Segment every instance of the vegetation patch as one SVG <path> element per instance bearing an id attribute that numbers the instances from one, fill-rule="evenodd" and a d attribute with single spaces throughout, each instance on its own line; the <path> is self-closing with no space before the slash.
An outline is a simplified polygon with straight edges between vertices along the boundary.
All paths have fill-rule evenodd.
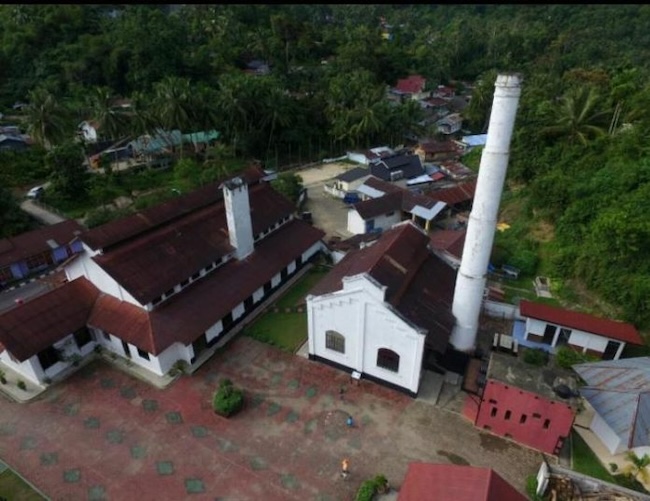
<path id="1" fill-rule="evenodd" d="M 19 476 L 10 469 L 7 469 L 0 474 L 0 499 L 27 501 L 44 501 L 46 498 L 41 495 L 36 491 Z"/>
<path id="2" fill-rule="evenodd" d="M 225 417 L 229 417 L 240 411 L 242 409 L 244 402 L 244 395 L 242 390 L 234 386 L 231 380 L 226 378 L 222 380 L 217 391 L 215 393 L 213 399 L 213 410 L 218 414 Z"/>

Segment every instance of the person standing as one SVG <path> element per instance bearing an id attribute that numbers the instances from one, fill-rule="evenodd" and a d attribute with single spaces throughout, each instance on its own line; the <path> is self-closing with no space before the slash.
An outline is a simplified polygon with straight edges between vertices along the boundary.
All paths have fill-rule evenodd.
<path id="1" fill-rule="evenodd" d="M 341 475 L 343 479 L 347 478 L 349 474 L 349 460 L 346 458 L 344 458 L 341 463 Z"/>

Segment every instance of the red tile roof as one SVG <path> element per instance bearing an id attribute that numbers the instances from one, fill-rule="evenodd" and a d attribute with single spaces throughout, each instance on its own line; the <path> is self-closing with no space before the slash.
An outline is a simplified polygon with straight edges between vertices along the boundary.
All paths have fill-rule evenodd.
<path id="1" fill-rule="evenodd" d="M 644 342 L 637 330 L 633 325 L 628 323 L 601 318 L 588 314 L 564 309 L 544 304 L 522 300 L 519 306 L 521 315 L 532 318 L 598 335 L 605 337 L 643 346 Z"/>
<path id="2" fill-rule="evenodd" d="M 427 236 L 410 221 L 395 226 L 381 236 L 379 240 L 369 247 L 350 251 L 309 293 L 316 296 L 342 290 L 342 278 L 366 273 L 386 288 L 386 300 L 408 319 L 416 325 L 429 331 L 427 342 L 443 353 L 446 347 L 454 322 L 450 309 L 455 279 L 455 271 L 429 252 Z"/>
<path id="3" fill-rule="evenodd" d="M 399 79 L 396 84 L 395 89 L 401 92 L 406 93 L 418 93 L 423 91 L 425 87 L 426 82 L 425 78 L 419 75 L 412 75 L 404 79 Z"/>
<path id="4" fill-rule="evenodd" d="M 74 220 L 68 220 L 63 222 L 30 231 L 13 237 L 5 238 L 0 241 L 0 267 L 8 266 L 14 263 L 19 262 L 29 257 L 54 249 L 47 243 L 51 240 L 59 247 L 69 243 L 86 229 Z"/>
<path id="5" fill-rule="evenodd" d="M 389 182 L 383 180 L 375 176 L 370 176 L 363 184 L 368 186 L 376 190 L 381 191 L 385 193 L 399 192 L 403 189 Z"/>
<path id="6" fill-rule="evenodd" d="M 418 501 L 429 500 L 462 501 L 524 501 L 528 498 L 519 492 L 492 469 L 487 468 L 459 465 L 412 462 L 409 466 L 398 495 L 398 501 Z"/>
<path id="7" fill-rule="evenodd" d="M 85 326 L 89 315 L 99 293 L 97 289 L 85 277 L 80 277 L 55 289 L 33 299 L 2 314 L 0 325 L 0 341 L 12 355 L 22 362 L 43 350 L 77 330 Z"/>

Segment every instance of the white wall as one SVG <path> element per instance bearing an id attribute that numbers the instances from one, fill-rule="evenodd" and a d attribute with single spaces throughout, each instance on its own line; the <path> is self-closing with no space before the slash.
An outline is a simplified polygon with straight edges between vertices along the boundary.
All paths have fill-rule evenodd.
<path id="1" fill-rule="evenodd" d="M 140 304 L 134 297 L 123 288 L 107 273 L 96 263 L 91 259 L 92 252 L 88 247 L 84 245 L 84 251 L 75 259 L 65 267 L 66 276 L 69 282 L 83 275 L 101 291 L 111 295 L 121 300 L 126 301 L 144 309 L 144 305 Z"/>
<path id="2" fill-rule="evenodd" d="M 603 354 L 610 339 L 605 337 L 579 330 L 566 327 L 571 330 L 568 343 L 572 345 L 582 347 L 582 354 L 589 350 L 597 351 Z M 548 323 L 537 319 L 527 318 L 526 323 L 526 332 L 542 336 Z M 614 339 L 610 340 L 619 342 L 620 345 L 614 360 L 619 358 L 625 346 L 624 342 Z M 557 344 L 560 330 L 563 326 L 557 326 L 552 345 L 554 348 Z"/>
<path id="3" fill-rule="evenodd" d="M 509 319 L 514 319 L 516 315 L 517 307 L 514 305 L 487 300 L 485 300 L 483 305 L 485 313 L 492 317 L 498 318 Z"/>
<path id="4" fill-rule="evenodd" d="M 0 360 L 11 369 L 18 373 L 22 377 L 35 384 L 40 384 L 45 377 L 36 356 L 30 358 L 21 363 L 16 361 L 12 360 L 8 352 L 6 350 L 0 353 Z"/>
<path id="5" fill-rule="evenodd" d="M 365 222 L 354 208 L 348 209 L 348 215 L 347 230 L 354 234 L 365 234 Z"/>
<path id="6" fill-rule="evenodd" d="M 599 438 L 611 454 L 617 454 L 623 452 L 627 449 L 626 445 L 622 443 L 621 439 L 616 434 L 602 418 L 596 412 L 591 424 L 591 429 Z"/>
<path id="7" fill-rule="evenodd" d="M 309 353 L 383 380 L 417 393 L 420 379 L 425 336 L 396 314 L 384 300 L 385 288 L 381 286 L 365 275 L 344 278 L 342 291 L 316 297 L 311 295 L 307 298 Z M 388 348 L 400 355 L 399 372 L 394 372 L 377 366 L 377 353 L 380 348 Z M 346 337 L 346 345 L 344 354 L 326 348 L 326 333 L 330 329 Z"/>

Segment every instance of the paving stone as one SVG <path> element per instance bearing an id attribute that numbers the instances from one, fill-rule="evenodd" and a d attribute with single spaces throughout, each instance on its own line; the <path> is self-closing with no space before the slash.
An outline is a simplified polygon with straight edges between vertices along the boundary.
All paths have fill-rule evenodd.
<path id="1" fill-rule="evenodd" d="M 84 426 L 88 429 L 96 429 L 100 427 L 100 422 L 99 418 L 95 417 L 90 417 L 84 420 Z"/>
<path id="2" fill-rule="evenodd" d="M 259 394 L 254 394 L 251 401 L 253 407 L 258 407 L 265 401 L 265 397 L 263 395 Z"/>
<path id="3" fill-rule="evenodd" d="M 305 394 L 308 398 L 312 398 L 316 396 L 318 392 L 318 391 L 317 387 L 313 386 L 311 386 L 306 390 Z"/>
<path id="4" fill-rule="evenodd" d="M 173 462 L 169 461 L 159 461 L 157 462 L 156 463 L 156 469 L 159 475 L 170 475 L 174 473 L 174 469 Z"/>
<path id="5" fill-rule="evenodd" d="M 183 421 L 181 413 L 177 411 L 171 411 L 167 413 L 166 412 L 165 416 L 168 423 L 173 424 L 181 424 Z"/>
<path id="6" fill-rule="evenodd" d="M 255 471 L 266 469 L 268 466 L 267 462 L 262 458 L 258 456 L 255 456 L 250 459 L 249 463 L 251 468 Z"/>
<path id="7" fill-rule="evenodd" d="M 101 378 L 100 383 L 101 387 L 107 389 L 114 388 L 116 385 L 115 381 L 111 378 Z"/>
<path id="8" fill-rule="evenodd" d="M 124 387 L 120 389 L 120 395 L 126 399 L 130 399 L 135 398 L 137 394 L 135 389 L 132 387 Z"/>
<path id="9" fill-rule="evenodd" d="M 292 474 L 282 474 L 280 480 L 281 482 L 284 487 L 290 489 L 294 490 L 298 488 L 299 488 L 300 485 L 297 478 Z"/>
<path id="10" fill-rule="evenodd" d="M 65 470 L 63 474 L 64 481 L 68 483 L 75 483 L 79 481 L 81 477 L 81 474 L 79 469 L 72 469 L 68 470 Z"/>
<path id="11" fill-rule="evenodd" d="M 198 425 L 196 426 L 192 426 L 191 431 L 194 437 L 201 438 L 207 436 L 207 429 L 203 426 Z"/>
<path id="12" fill-rule="evenodd" d="M 289 381 L 287 385 L 290 389 L 295 389 L 299 388 L 300 384 L 298 380 L 297 379 L 293 379 Z"/>
<path id="13" fill-rule="evenodd" d="M 99 485 L 100 486 L 91 486 L 88 490 L 88 497 L 89 501 L 101 501 L 107 499 L 105 489 L 103 486 Z"/>
<path id="14" fill-rule="evenodd" d="M 185 487 L 188 494 L 200 493 L 205 492 L 205 488 L 202 480 L 197 478 L 186 478 L 185 481 Z"/>
<path id="15" fill-rule="evenodd" d="M 35 449 L 37 444 L 37 441 L 35 437 L 29 436 L 27 436 L 22 439 L 21 446 L 20 445 L 21 450 Z"/>
<path id="16" fill-rule="evenodd" d="M 132 459 L 141 459 L 145 457 L 146 455 L 146 448 L 142 446 L 138 445 L 136 445 L 131 447 L 130 451 Z"/>
<path id="17" fill-rule="evenodd" d="M 286 419 L 286 421 L 291 423 L 296 422 L 299 418 L 299 413 L 293 410 L 291 410 L 287 415 L 285 419 Z"/>
<path id="18" fill-rule="evenodd" d="M 275 402 L 272 402 L 269 406 L 267 410 L 267 416 L 272 416 L 276 414 L 282 409 L 281 405 Z"/>
<path id="19" fill-rule="evenodd" d="M 158 410 L 159 409 L 159 405 L 157 400 L 149 399 L 144 399 L 142 402 L 142 406 L 146 412 L 153 412 Z"/>
<path id="20" fill-rule="evenodd" d="M 118 444 L 122 443 L 124 436 L 123 432 L 120 430 L 111 430 L 106 433 L 106 439 L 109 443 Z"/>
<path id="21" fill-rule="evenodd" d="M 40 458 L 40 462 L 42 466 L 56 465 L 58 462 L 58 454 L 55 452 L 48 452 L 50 453 L 45 453 L 41 454 Z"/>
<path id="22" fill-rule="evenodd" d="M 15 424 L 13 423 L 2 423 L 4 424 L 0 424 L 0 436 L 9 436 L 15 434 L 16 428 Z"/>
<path id="23" fill-rule="evenodd" d="M 218 438 L 217 439 L 218 444 L 221 452 L 235 452 L 238 450 L 238 446 L 231 441 L 226 439 Z"/>
<path id="24" fill-rule="evenodd" d="M 78 414 L 79 409 L 80 405 L 77 403 L 69 403 L 64 406 L 64 413 L 69 416 L 74 416 Z"/>

